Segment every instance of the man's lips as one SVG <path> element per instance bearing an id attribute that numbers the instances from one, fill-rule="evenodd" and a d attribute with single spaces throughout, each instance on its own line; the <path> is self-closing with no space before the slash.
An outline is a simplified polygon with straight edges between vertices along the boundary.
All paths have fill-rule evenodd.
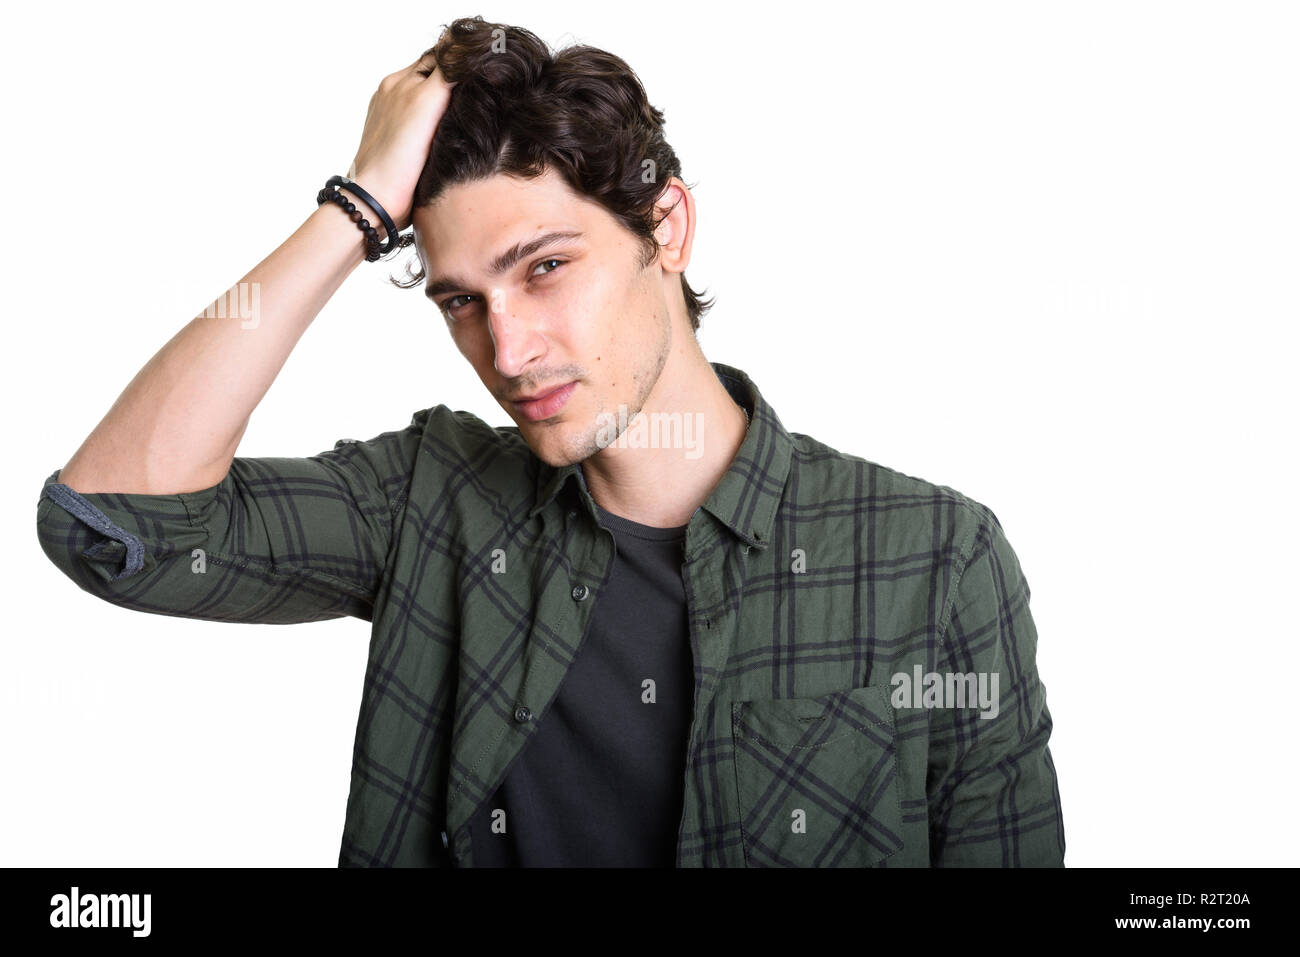
<path id="1" fill-rule="evenodd" d="M 551 388 L 545 391 L 536 393 L 529 395 L 523 395 L 510 399 L 513 403 L 518 404 L 525 402 L 536 401 L 544 398 L 563 388 L 569 384 L 566 382 Z"/>
<path id="2" fill-rule="evenodd" d="M 568 402 L 570 397 L 576 389 L 576 380 L 544 392 L 535 393 L 535 398 L 513 400 L 513 404 L 518 413 L 529 420 L 536 422 L 546 420 L 558 415 Z"/>

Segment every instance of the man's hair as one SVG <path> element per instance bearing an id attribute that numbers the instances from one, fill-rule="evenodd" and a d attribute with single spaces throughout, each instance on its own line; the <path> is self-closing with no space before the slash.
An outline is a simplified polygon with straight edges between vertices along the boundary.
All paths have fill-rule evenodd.
<path id="1" fill-rule="evenodd" d="M 428 159 L 413 195 L 413 211 L 426 206 L 450 186 L 500 174 L 531 179 L 553 168 L 575 192 L 599 203 L 642 242 L 641 268 L 651 264 L 658 254 L 656 200 L 670 176 L 682 177 L 680 162 L 663 135 L 663 113 L 649 103 L 640 80 L 622 58 L 588 45 L 569 46 L 553 53 L 534 33 L 516 26 L 488 23 L 479 16 L 454 20 L 431 50 L 446 80 L 455 82 L 447 109 L 438 124 Z M 693 291 L 682 273 L 681 285 L 692 330 L 698 330 L 700 317 L 714 304 Z M 423 265 L 414 273 L 408 263 L 409 282 L 391 281 L 407 289 L 425 280 Z M 432 71 L 421 66 L 420 73 L 427 77 Z"/>

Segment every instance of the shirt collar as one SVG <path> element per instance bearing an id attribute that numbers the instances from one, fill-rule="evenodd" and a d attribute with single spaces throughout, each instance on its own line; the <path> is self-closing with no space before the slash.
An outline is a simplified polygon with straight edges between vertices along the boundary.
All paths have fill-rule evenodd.
<path id="1" fill-rule="evenodd" d="M 730 466 L 701 507 L 713 515 L 745 543 L 753 547 L 764 548 L 771 542 L 774 523 L 789 472 L 793 441 L 774 410 L 763 398 L 756 385 L 743 371 L 719 362 L 710 362 L 711 366 L 730 395 L 750 413 L 750 422 L 746 436 Z M 558 468 L 538 460 L 535 504 L 529 514 L 530 519 L 551 502 L 572 477 L 584 497 L 589 494 L 579 462 Z"/>

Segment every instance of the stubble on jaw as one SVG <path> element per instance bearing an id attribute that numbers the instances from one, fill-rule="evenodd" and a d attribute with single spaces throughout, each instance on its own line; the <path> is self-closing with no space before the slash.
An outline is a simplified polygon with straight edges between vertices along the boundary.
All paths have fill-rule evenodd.
<path id="1" fill-rule="evenodd" d="M 627 404 L 626 427 L 615 434 L 614 443 L 629 428 L 643 409 L 650 394 L 658 383 L 670 355 L 673 338 L 671 320 L 667 314 L 661 314 L 659 326 L 661 336 L 654 353 L 643 366 L 633 368 L 632 379 L 637 386 L 635 399 Z M 589 430 L 583 433 L 581 444 L 581 457 L 575 461 L 583 461 L 604 449 L 597 440 L 597 436 L 605 427 L 602 423 L 611 422 L 618 423 L 624 421 L 617 409 L 611 410 L 602 405 L 592 417 Z"/>
<path id="2" fill-rule="evenodd" d="M 610 410 L 602 400 L 585 428 L 568 436 L 557 457 L 538 455 L 548 464 L 558 468 L 580 463 L 602 451 L 605 447 L 596 440 L 607 422 L 622 422 L 616 409 Z M 665 333 L 656 352 L 646 365 L 633 371 L 632 380 L 639 385 L 634 401 L 627 403 L 626 428 L 619 431 L 615 438 L 631 427 L 633 421 L 641 411 L 667 363 L 672 341 L 671 328 L 665 320 Z M 538 424 L 540 429 L 551 428 Z"/>

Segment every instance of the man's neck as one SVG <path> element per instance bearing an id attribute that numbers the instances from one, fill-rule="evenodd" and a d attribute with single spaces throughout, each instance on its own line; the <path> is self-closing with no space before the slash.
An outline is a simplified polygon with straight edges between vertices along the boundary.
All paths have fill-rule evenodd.
<path id="1" fill-rule="evenodd" d="M 697 346 L 669 360 L 639 415 L 628 417 L 627 428 L 614 443 L 582 462 L 583 475 L 593 499 L 602 509 L 637 523 L 660 528 L 684 526 L 727 472 L 744 440 L 747 428 L 746 412 L 735 402 Z"/>

